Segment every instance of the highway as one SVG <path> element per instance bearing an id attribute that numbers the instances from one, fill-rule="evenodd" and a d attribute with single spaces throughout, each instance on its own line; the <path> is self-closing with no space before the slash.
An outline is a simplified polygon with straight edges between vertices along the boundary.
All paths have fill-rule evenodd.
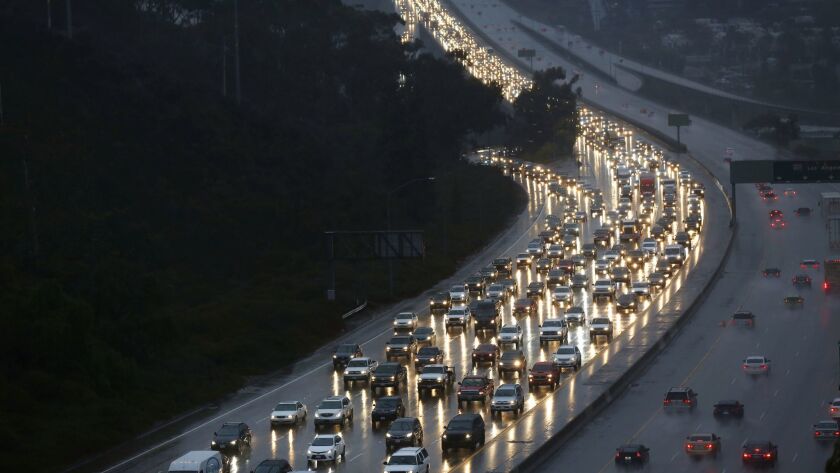
<path id="1" fill-rule="evenodd" d="M 187 451 L 207 449 L 213 434 L 225 421 L 243 421 L 250 425 L 254 434 L 252 448 L 244 457 L 234 457 L 231 472 L 250 471 L 264 458 L 286 458 L 298 468 L 306 468 L 305 451 L 315 432 L 312 419 L 317 404 L 328 395 L 346 394 L 351 397 L 355 410 L 353 424 L 341 430 L 348 447 L 346 462 L 337 466 L 341 471 L 366 472 L 378 470 L 385 457 L 384 435 L 387 428 L 372 428 L 369 418 L 373 397 L 366 386 L 357 384 L 345 390 L 340 372 L 334 372 L 330 362 L 329 347 L 325 347 L 312 357 L 297 364 L 289 374 L 268 385 L 249 388 L 221 406 L 218 411 L 191 424 L 138 441 L 134 447 L 108 456 L 90 467 L 92 471 L 117 472 L 136 472 L 165 471 L 171 461 Z M 502 239 L 452 279 L 462 281 L 468 275 L 498 256 L 513 256 L 524 251 L 526 244 L 542 230 L 545 214 L 562 214 L 564 204 L 557 196 L 547 197 L 545 185 L 516 173 L 514 177 L 526 188 L 530 198 L 527 212 Z M 409 365 L 409 382 L 403 394 L 408 414 L 419 417 L 425 429 L 425 445 L 432 454 L 432 471 L 447 471 L 471 457 L 466 450 L 454 451 L 442 459 L 439 442 L 445 423 L 459 411 L 454 390 L 445 396 L 417 397 L 415 369 Z M 404 306 L 397 307 L 393 312 L 412 309 L 421 314 L 421 324 L 435 327 L 438 337 L 437 345 L 443 347 L 448 363 L 453 365 L 458 379 L 471 370 L 470 357 L 472 347 L 482 341 L 492 339 L 485 336 L 476 337 L 472 328 L 463 333 L 458 329 L 445 333 L 442 315 L 429 316 L 426 299 L 419 298 Z M 609 210 L 617 204 L 616 188 L 602 152 L 588 145 L 581 138 L 579 146 L 584 162 L 582 179 L 601 188 Z M 561 314 L 550 302 L 547 292 L 535 317 L 518 317 L 525 334 L 524 348 L 529 366 L 536 361 L 549 359 L 558 344 L 540 346 L 538 342 L 538 326 L 545 318 Z M 391 337 L 390 318 L 385 317 L 340 340 L 360 342 L 366 354 L 380 360 L 384 358 L 384 344 Z M 298 399 L 308 405 L 310 412 L 309 420 L 299 427 L 271 430 L 267 419 L 275 403 Z M 637 315 L 617 316 L 611 303 L 594 306 L 587 294 L 577 294 L 575 303 L 584 307 L 590 320 L 594 315 L 606 315 L 615 321 L 617 336 L 637 321 Z M 607 346 L 605 339 L 590 342 L 586 326 L 570 329 L 570 341 L 582 350 L 585 364 Z M 686 267 L 670 280 L 667 289 L 651 303 L 658 308 L 674 296 L 688 272 L 698 260 L 703 250 L 702 245 L 693 251 Z M 473 404 L 464 410 L 482 413 L 486 420 L 488 442 L 515 420 L 510 414 L 491 419 L 488 406 Z M 551 415 L 553 397 L 544 389 L 527 395 L 526 412 L 546 400 L 549 404 L 539 415 Z M 532 271 L 516 271 L 520 294 L 531 280 L 544 278 Z M 600 223 L 601 217 L 583 223 L 582 242 L 591 241 L 592 232 Z M 511 297 L 506 301 L 503 318 L 505 323 L 513 322 Z M 585 209 L 583 192 L 577 191 L 573 195 Z M 498 377 L 486 366 L 481 366 L 473 372 L 489 372 L 494 379 Z M 586 269 L 594 282 L 593 264 L 590 260 Z M 505 443 L 494 443 L 486 448 L 508 448 Z M 529 423 L 541 421 L 538 415 L 527 416 Z M 657 206 L 657 216 L 662 208 L 661 199 Z M 680 214 L 686 203 L 681 199 Z M 645 268 L 650 272 L 653 260 Z M 446 282 L 439 288 L 444 289 L 450 285 Z M 673 178 L 677 171 L 669 171 Z"/>
<path id="2" fill-rule="evenodd" d="M 546 471 L 568 470 L 594 472 L 619 471 L 613 461 L 614 448 L 623 443 L 643 443 L 651 449 L 650 463 L 645 471 L 735 472 L 752 470 L 741 465 L 740 447 L 746 439 L 768 439 L 780 446 L 777 471 L 820 472 L 831 451 L 831 442 L 816 442 L 810 429 L 815 422 L 829 418 L 826 402 L 837 395 L 839 314 L 840 302 L 836 295 L 825 295 L 820 288 L 822 271 L 799 269 L 802 258 L 822 259 L 829 255 L 823 222 L 818 214 L 807 217 L 796 217 L 792 211 L 799 206 L 816 207 L 820 191 L 829 186 L 791 186 L 800 192 L 796 198 L 781 197 L 775 204 L 764 203 L 751 185 L 743 185 L 740 214 L 740 227 L 726 271 L 692 321 L 624 395 L 584 427 L 547 462 L 540 467 Z M 683 451 L 684 437 L 695 432 L 715 433 L 722 438 L 721 454 L 717 458 L 691 459 Z M 698 392 L 698 407 L 692 413 L 669 413 L 661 403 L 670 386 L 689 386 Z M 745 415 L 742 421 L 721 422 L 712 417 L 712 404 L 723 399 L 736 399 L 745 404 Z M 765 376 L 751 376 L 742 372 L 741 361 L 746 355 L 764 355 L 771 359 L 771 372 Z M 755 328 L 718 326 L 736 310 L 749 310 L 756 314 Z M 787 227 L 778 231 L 769 226 L 768 212 L 776 207 L 786 214 Z M 814 278 L 814 288 L 795 290 L 790 279 L 797 273 L 808 273 Z M 781 302 L 784 295 L 800 293 L 806 298 L 802 309 L 790 309 Z M 781 269 L 781 278 L 764 278 L 760 271 L 772 265 Z"/>

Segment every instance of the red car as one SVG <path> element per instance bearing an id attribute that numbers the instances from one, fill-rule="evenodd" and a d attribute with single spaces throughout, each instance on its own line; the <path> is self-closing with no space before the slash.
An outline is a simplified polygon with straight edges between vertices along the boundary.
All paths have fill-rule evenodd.
<path id="1" fill-rule="evenodd" d="M 786 225 L 785 221 L 781 218 L 776 218 L 771 221 L 771 228 L 773 228 L 780 229 L 785 227 Z"/>
<path id="2" fill-rule="evenodd" d="M 777 209 L 774 209 L 769 212 L 769 215 L 770 219 L 780 218 L 784 217 L 782 211 Z"/>
<path id="3" fill-rule="evenodd" d="M 538 386 L 548 386 L 555 390 L 559 384 L 561 372 L 560 368 L 554 362 L 536 362 L 529 372 L 528 378 L 529 382 L 529 391 L 533 391 Z"/>
<path id="4" fill-rule="evenodd" d="M 765 191 L 761 193 L 762 198 L 766 201 L 769 200 L 774 201 L 778 199 L 778 196 L 772 191 Z"/>
<path id="5" fill-rule="evenodd" d="M 473 367 L 477 366 L 480 363 L 488 362 L 495 366 L 500 354 L 499 347 L 495 344 L 487 343 L 485 344 L 480 344 L 473 349 L 472 356 L 472 363 Z"/>
<path id="6" fill-rule="evenodd" d="M 462 402 L 480 401 L 485 404 L 489 398 L 493 396 L 494 388 L 494 384 L 493 380 L 486 376 L 480 375 L 469 375 L 464 377 L 462 381 L 458 383 L 459 387 L 457 392 L 457 396 L 459 407 Z"/>
<path id="7" fill-rule="evenodd" d="M 515 301 L 513 311 L 514 314 L 523 314 L 528 315 L 532 314 L 537 313 L 538 307 L 537 301 L 532 298 L 520 298 Z"/>

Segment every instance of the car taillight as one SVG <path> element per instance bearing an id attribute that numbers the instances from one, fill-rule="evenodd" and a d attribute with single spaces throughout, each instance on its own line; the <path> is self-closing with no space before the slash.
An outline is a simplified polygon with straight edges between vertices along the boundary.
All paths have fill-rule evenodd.
<path id="1" fill-rule="evenodd" d="M 693 402 L 689 399 L 686 399 L 682 401 L 684 402 L 682 403 L 686 404 L 690 404 Z"/>
<path id="2" fill-rule="evenodd" d="M 761 369 L 766 369 L 767 367 L 767 365 L 765 364 L 763 364 L 761 365 L 760 366 Z"/>
<path id="3" fill-rule="evenodd" d="M 747 369 L 749 366 L 746 364 L 744 364 L 743 367 L 745 369 Z"/>
<path id="4" fill-rule="evenodd" d="M 670 404 L 670 400 L 666 399 L 666 401 L 665 399 L 663 403 L 664 405 L 668 405 Z"/>
<path id="5" fill-rule="evenodd" d="M 616 452 L 615 457 L 618 458 L 620 457 L 620 453 L 618 452 Z"/>
<path id="6" fill-rule="evenodd" d="M 817 431 L 815 431 L 814 435 L 817 437 L 821 436 L 821 432 Z"/>
<path id="7" fill-rule="evenodd" d="M 744 454 L 743 452 L 743 458 L 747 459 L 750 458 L 750 454 L 745 452 Z"/>
<path id="8" fill-rule="evenodd" d="M 840 437 L 840 431 L 835 431 L 834 434 L 835 437 Z"/>
<path id="9" fill-rule="evenodd" d="M 641 452 L 636 452 L 636 457 L 639 458 L 641 457 Z"/>
<path id="10" fill-rule="evenodd" d="M 686 449 L 692 449 L 692 444 L 688 443 L 686 445 Z"/>
<path id="11" fill-rule="evenodd" d="M 838 410 L 838 408 L 836 407 L 831 407 L 831 412 L 837 412 Z"/>
<path id="12" fill-rule="evenodd" d="M 713 448 L 713 444 L 707 444 L 706 447 L 706 449 L 711 449 Z"/>
<path id="13" fill-rule="evenodd" d="M 764 457 L 765 459 L 769 459 L 772 458 L 772 453 L 768 453 L 770 452 L 766 453 L 765 452 Z"/>

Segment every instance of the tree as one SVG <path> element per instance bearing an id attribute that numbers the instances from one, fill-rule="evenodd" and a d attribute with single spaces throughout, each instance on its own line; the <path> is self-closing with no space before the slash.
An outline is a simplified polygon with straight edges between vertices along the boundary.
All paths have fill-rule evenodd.
<path id="1" fill-rule="evenodd" d="M 553 152 L 543 158 L 549 160 L 562 156 L 570 156 L 578 133 L 577 104 L 577 94 L 572 90 L 578 79 L 577 75 L 567 82 L 565 72 L 562 68 L 552 68 L 534 73 L 532 88 L 521 93 L 514 102 L 514 118 L 511 124 L 511 133 L 514 143 L 527 152 L 532 153 L 546 146 Z"/>

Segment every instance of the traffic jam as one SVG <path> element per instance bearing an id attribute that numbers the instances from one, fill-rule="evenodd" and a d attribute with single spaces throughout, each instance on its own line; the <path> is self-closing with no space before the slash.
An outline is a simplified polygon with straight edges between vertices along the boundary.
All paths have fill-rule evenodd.
<path id="1" fill-rule="evenodd" d="M 530 211 L 539 218 L 526 237 L 465 280 L 439 288 L 429 300 L 428 311 L 395 313 L 384 343 L 340 343 L 332 354 L 329 387 L 316 399 L 280 394 L 264 428 L 242 419 L 224 419 L 207 447 L 220 454 L 226 470 L 263 473 L 300 470 L 367 471 L 406 472 L 447 471 L 468 460 L 471 455 L 526 412 L 541 404 L 616 338 L 632 328 L 648 312 L 664 305 L 699 257 L 704 219 L 704 186 L 653 144 L 638 139 L 619 124 L 581 107 L 581 130 L 574 159 L 566 167 L 524 162 L 505 150 L 480 150 L 474 158 L 478 164 L 495 167 L 521 184 L 528 191 Z M 259 441 L 270 442 L 272 459 L 253 458 L 251 447 Z M 362 457 L 378 459 L 361 467 Z"/>

